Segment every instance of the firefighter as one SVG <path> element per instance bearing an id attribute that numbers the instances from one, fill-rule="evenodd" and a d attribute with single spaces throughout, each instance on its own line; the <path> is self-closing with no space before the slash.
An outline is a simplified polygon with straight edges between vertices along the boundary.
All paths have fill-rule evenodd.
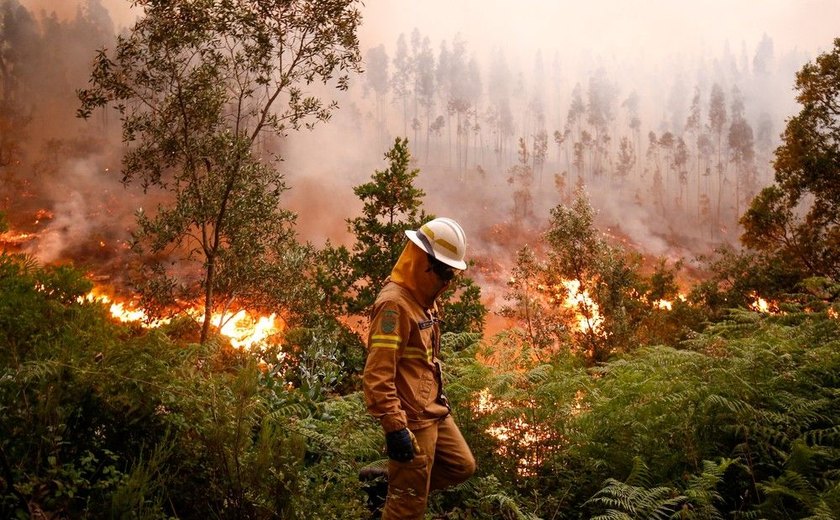
<path id="1" fill-rule="evenodd" d="M 436 218 L 421 226 L 419 230 L 405 232 L 409 239 L 374 303 L 368 340 L 368 353 L 363 378 L 364 394 L 368 411 L 379 420 L 384 431 L 388 458 L 387 470 L 388 490 L 381 520 L 410 520 L 424 518 L 429 492 L 457 484 L 469 478 L 475 472 L 475 459 L 451 415 L 450 406 L 443 392 L 441 368 L 438 358 L 440 350 L 440 323 L 437 299 L 450 284 L 456 273 L 466 269 L 465 256 L 466 240 L 463 228 L 452 219 Z"/>

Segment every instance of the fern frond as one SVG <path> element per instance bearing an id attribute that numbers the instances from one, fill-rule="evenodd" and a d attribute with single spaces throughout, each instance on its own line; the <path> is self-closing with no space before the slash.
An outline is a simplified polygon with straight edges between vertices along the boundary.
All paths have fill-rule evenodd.
<path id="1" fill-rule="evenodd" d="M 503 518 L 515 520 L 539 520 L 539 518 L 531 514 L 522 512 L 516 500 L 509 496 L 503 493 L 494 493 L 481 498 L 482 503 L 496 504 Z"/>
<path id="2" fill-rule="evenodd" d="M 608 479 L 602 489 L 585 504 L 601 505 L 607 508 L 606 515 L 593 518 L 663 519 L 669 519 L 688 499 L 672 488 L 663 486 L 651 488 L 639 487 L 612 479 Z"/>
<path id="3" fill-rule="evenodd" d="M 323 449 L 337 453 L 341 453 L 341 451 L 337 445 L 337 441 L 334 437 L 325 435 L 309 427 L 302 421 L 293 420 L 285 424 L 286 431 L 292 432 L 304 437 L 308 440 L 313 442 Z"/>
<path id="4" fill-rule="evenodd" d="M 311 411 L 305 404 L 292 402 L 294 403 L 286 403 L 272 409 L 271 413 L 266 416 L 267 419 L 278 424 L 285 424 L 292 419 L 303 419 L 311 417 Z"/>
<path id="5" fill-rule="evenodd" d="M 835 516 L 835 513 L 831 507 L 823 501 L 819 501 L 821 502 L 815 507 L 811 516 L 803 517 L 803 520 L 837 520 L 837 516 Z"/>
<path id="6" fill-rule="evenodd" d="M 776 478 L 772 477 L 764 481 L 757 484 L 757 488 L 772 501 L 780 497 L 787 497 L 795 500 L 806 506 L 814 506 L 817 501 L 817 491 L 809 481 L 802 475 L 797 472 L 786 470 L 782 475 Z"/>
<path id="7" fill-rule="evenodd" d="M 462 350 L 474 346 L 481 341 L 482 335 L 478 333 L 459 333 L 447 332 L 441 336 L 442 347 L 457 350 Z"/>

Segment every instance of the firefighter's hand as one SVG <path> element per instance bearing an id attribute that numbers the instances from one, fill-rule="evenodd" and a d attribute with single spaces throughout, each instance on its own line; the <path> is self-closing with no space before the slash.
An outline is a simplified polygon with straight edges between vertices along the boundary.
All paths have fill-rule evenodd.
<path id="1" fill-rule="evenodd" d="M 411 461 L 414 457 L 414 447 L 411 432 L 406 428 L 390 432 L 386 434 L 386 441 L 387 453 L 389 458 L 399 462 L 406 462 Z"/>

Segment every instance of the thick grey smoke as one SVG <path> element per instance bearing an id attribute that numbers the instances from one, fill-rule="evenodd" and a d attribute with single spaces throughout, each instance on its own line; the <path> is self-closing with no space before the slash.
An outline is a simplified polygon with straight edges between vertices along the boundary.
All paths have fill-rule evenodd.
<path id="1" fill-rule="evenodd" d="M 345 219 L 357 216 L 361 206 L 351 187 L 367 181 L 375 170 L 387 167 L 382 157 L 397 136 L 407 136 L 420 173 L 418 183 L 426 192 L 426 211 L 461 220 L 477 253 L 506 263 L 520 246 L 534 242 L 546 224 L 550 207 L 569 200 L 577 178 L 584 178 L 601 226 L 646 252 L 676 259 L 706 252 L 722 241 L 737 241 L 736 217 L 746 204 L 746 188 L 733 203 L 735 184 L 707 169 L 714 160 L 688 162 L 682 189 L 670 162 L 678 155 L 677 144 L 650 146 L 649 133 L 664 143 L 683 138 L 690 157 L 697 156 L 697 138 L 685 128 L 696 88 L 701 98 L 701 126 L 708 126 L 712 87 L 721 86 L 730 123 L 736 97 L 743 99 L 743 116 L 753 131 L 756 173 L 751 191 L 771 180 L 770 158 L 786 119 L 796 109 L 792 89 L 795 72 L 809 59 L 831 46 L 840 12 L 837 0 L 710 1 L 702 2 L 599 0 L 594 2 L 379 0 L 365 3 L 360 40 L 368 71 L 337 97 L 341 107 L 330 122 L 289 136 L 283 143 L 281 167 L 291 189 L 285 196 L 288 206 L 299 214 L 299 233 L 315 243 L 349 243 Z M 56 215 L 33 250 L 44 260 L 59 259 L 87 243 L 86 250 L 127 240 L 133 214 L 143 200 L 120 189 L 118 123 L 100 116 L 86 123 L 75 120 L 75 89 L 84 87 L 95 50 L 110 43 L 90 27 L 112 34 L 129 26 L 137 15 L 127 0 L 21 0 L 19 4 L 31 17 L 15 20 L 41 35 L 16 41 L 17 49 L 39 59 L 22 64 L 24 84 L 14 97 L 33 115 L 15 184 L 4 186 L 0 209 L 25 218 L 45 205 Z M 519 162 L 517 147 L 521 137 L 530 151 L 529 211 L 519 216 L 513 193 L 524 186 L 508 182 Z M 411 64 L 423 48 L 430 83 L 408 82 L 408 94 L 398 94 L 394 75 L 405 57 Z M 615 180 L 622 137 L 631 140 L 636 162 L 622 182 Z M 593 144 L 583 152 L 583 167 L 574 166 L 574 145 L 584 140 L 581 129 L 597 138 L 596 126 L 606 138 L 599 153 Z M 576 89 L 587 111 L 577 126 L 568 124 Z M 545 156 L 540 165 L 534 162 L 535 139 L 545 131 Z M 588 122 L 593 104 L 602 103 L 602 122 Z M 701 204 L 702 196 L 717 197 L 719 191 L 728 195 L 718 209 L 715 199 Z M 562 144 L 555 141 L 554 132 L 571 131 Z M 662 195 L 654 195 L 658 164 Z M 442 55 L 460 63 L 441 68 Z M 735 166 L 726 158 L 727 175 L 733 177 Z M 697 214 L 721 214 L 720 222 Z M 1 0 L 16 7 L 19 0 Z"/>
<path id="2" fill-rule="evenodd" d="M 548 134 L 547 160 L 531 186 L 533 205 L 532 229 L 539 230 L 547 221 L 549 209 L 564 199 L 554 185 L 554 175 L 566 172 L 567 198 L 576 175 L 552 134 L 565 128 L 575 87 L 579 87 L 584 104 L 589 105 L 593 79 L 609 91 L 609 155 L 601 176 L 586 174 L 588 192 L 599 215 L 599 224 L 617 233 L 643 252 L 678 259 L 706 253 L 722 242 L 737 243 L 737 216 L 745 209 L 750 194 L 772 180 L 771 159 L 786 118 L 796 110 L 793 88 L 795 72 L 807 61 L 831 46 L 840 14 L 840 3 L 831 0 L 754 2 L 595 1 L 586 3 L 453 1 L 367 3 L 361 41 L 369 72 L 355 84 L 333 122 L 309 134 L 293 135 L 289 141 L 289 177 L 293 186 L 300 180 L 334 188 L 329 197 L 342 201 L 353 200 L 348 186 L 364 182 L 376 168 L 384 167 L 381 157 L 396 136 L 409 136 L 429 211 L 463 220 L 472 236 L 480 237 L 495 225 L 510 222 L 515 210 L 508 178 L 517 161 L 516 143 L 522 137 L 531 148 L 535 134 L 542 129 Z M 408 94 L 408 112 L 395 84 L 402 53 L 413 60 L 420 47 L 415 41 L 428 40 L 438 77 L 442 50 L 462 45 L 465 70 L 474 63 L 480 79 L 480 92 L 470 99 L 480 131 L 466 139 L 485 139 L 484 146 L 467 145 L 462 167 L 453 165 L 458 130 L 450 98 L 440 87 L 431 114 L 447 119 L 430 156 L 425 152 L 425 131 L 431 124 L 413 94 Z M 701 127 L 709 127 L 710 94 L 715 84 L 722 88 L 727 119 L 720 135 L 725 149 L 737 96 L 743 101 L 743 116 L 753 132 L 753 177 L 735 186 L 735 166 L 724 151 L 722 176 L 715 171 L 716 158 L 686 163 L 682 192 L 664 154 L 676 155 L 676 144 L 670 149 L 649 146 L 650 131 L 660 140 L 683 138 L 689 155 L 698 155 L 696 137 L 685 130 L 696 88 L 701 100 Z M 500 70 L 504 71 L 512 127 L 504 153 L 493 155 L 491 122 L 494 97 L 499 95 Z M 621 137 L 632 138 L 630 99 L 640 123 L 634 140 L 635 166 L 620 189 L 611 181 Z M 318 222 L 339 222 L 348 215 L 345 202 L 315 216 Z M 654 163 L 661 163 L 662 201 L 654 201 Z M 322 149 L 331 149 L 334 179 L 324 178 Z M 518 243 L 508 244 L 507 255 L 535 237 L 524 233 Z M 456 85 L 468 82 L 463 74 L 452 80 Z M 310 219 L 303 211 L 300 222 Z M 650 153 L 664 156 L 651 160 Z"/>

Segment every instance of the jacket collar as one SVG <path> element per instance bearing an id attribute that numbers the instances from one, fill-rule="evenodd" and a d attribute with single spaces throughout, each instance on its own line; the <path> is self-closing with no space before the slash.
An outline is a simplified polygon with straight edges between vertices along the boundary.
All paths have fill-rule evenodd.
<path id="1" fill-rule="evenodd" d="M 426 309 L 432 308 L 438 296 L 449 286 L 431 271 L 427 253 L 409 240 L 404 248 L 391 273 L 390 280 L 408 290 L 419 304 Z"/>

